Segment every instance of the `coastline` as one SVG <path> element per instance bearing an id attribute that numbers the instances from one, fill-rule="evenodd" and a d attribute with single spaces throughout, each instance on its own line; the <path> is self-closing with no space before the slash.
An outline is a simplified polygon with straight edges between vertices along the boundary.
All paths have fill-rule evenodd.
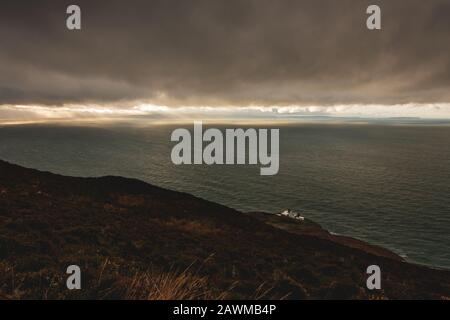
<path id="1" fill-rule="evenodd" d="M 265 213 L 245 213 L 183 193 L 163 189 L 138 180 L 119 177 L 85 178 L 68 177 L 26 168 L 0 161 L 0 276 L 0 297 L 13 298 L 42 298 L 42 285 L 36 285 L 45 274 L 55 286 L 46 295 L 50 298 L 112 298 L 127 299 L 122 286 L 138 272 L 144 272 L 150 268 L 161 274 L 178 270 L 195 270 L 194 275 L 200 274 L 208 284 L 208 292 L 222 292 L 226 298 L 241 299 L 253 299 L 259 286 L 267 286 L 270 293 L 265 299 L 379 299 L 445 299 L 450 297 L 450 272 L 409 263 L 390 251 L 350 237 L 333 235 L 316 223 L 307 219 L 301 223 L 293 219 Z M 87 277 L 86 284 L 88 290 L 76 293 L 64 290 L 63 272 L 66 266 L 74 263 L 82 265 Z M 373 264 L 379 265 L 383 271 L 383 290 L 375 292 L 365 289 L 366 267 Z M 25 293 L 17 297 L 12 296 L 10 276 L 12 269 Z M 99 272 L 108 274 L 109 294 L 101 296 L 98 281 Z"/>
<path id="2" fill-rule="evenodd" d="M 368 243 L 350 236 L 333 234 L 333 233 L 325 229 L 319 224 L 307 218 L 302 221 L 287 217 L 282 217 L 271 213 L 263 212 L 251 212 L 249 213 L 245 213 L 253 216 L 269 225 L 291 233 L 302 235 L 308 235 L 333 242 L 342 245 L 352 248 L 364 251 L 370 254 L 403 262 L 407 262 L 403 257 L 386 248 Z"/>

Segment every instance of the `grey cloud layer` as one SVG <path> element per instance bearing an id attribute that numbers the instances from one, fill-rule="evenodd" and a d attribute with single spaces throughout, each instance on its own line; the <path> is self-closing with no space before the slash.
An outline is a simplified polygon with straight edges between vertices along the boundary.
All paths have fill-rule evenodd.
<path id="1" fill-rule="evenodd" d="M 135 100 L 147 100 L 174 105 L 199 105 L 296 104 L 450 102 L 450 2 L 446 0 L 411 0 L 381 1 L 349 0 L 225 0 L 97 1 L 44 1 L 4 0 L 0 5 L 0 104 L 120 103 Z M 376 3 L 382 7 L 383 30 L 379 32 L 368 31 L 365 26 L 367 5 Z M 65 29 L 66 7 L 75 2 L 82 8 L 82 30 L 74 32 Z"/>

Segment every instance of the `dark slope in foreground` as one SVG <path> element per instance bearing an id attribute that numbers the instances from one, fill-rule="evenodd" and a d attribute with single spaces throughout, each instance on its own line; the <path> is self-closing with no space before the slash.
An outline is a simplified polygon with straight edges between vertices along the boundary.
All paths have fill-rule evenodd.
<path id="1" fill-rule="evenodd" d="M 374 251 L 360 242 L 356 247 L 319 234 L 318 229 L 309 229 L 280 227 L 285 221 L 262 218 L 256 214 L 247 214 L 185 194 L 166 190 L 135 180 L 116 177 L 92 178 L 71 178 L 27 169 L 0 161 L 0 298 L 134 298 L 143 296 L 129 293 L 143 277 L 137 276 L 147 272 L 154 274 L 172 275 L 187 268 L 188 281 L 195 281 L 195 286 L 184 283 L 184 287 L 196 293 L 181 297 L 202 298 L 363 298 L 450 298 L 450 272 L 437 270 L 402 262 L 394 254 L 390 258 L 387 250 Z M 79 265 L 83 272 L 83 290 L 69 292 L 65 287 L 66 267 L 72 264 Z M 366 267 L 373 264 L 380 265 L 382 272 L 382 291 L 375 292 L 366 290 Z M 139 285 L 151 287 L 157 283 L 147 280 Z M 198 289 L 199 283 L 208 290 Z"/>

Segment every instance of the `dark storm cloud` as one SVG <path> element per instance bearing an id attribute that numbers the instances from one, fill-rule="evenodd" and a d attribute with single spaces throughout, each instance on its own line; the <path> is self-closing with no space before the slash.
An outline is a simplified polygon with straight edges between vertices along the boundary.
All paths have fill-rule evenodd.
<path id="1" fill-rule="evenodd" d="M 0 5 L 0 104 L 122 103 L 126 101 L 146 100 L 178 105 L 306 104 L 440 102 L 450 102 L 450 2 L 446 0 L 401 0 L 391 1 L 339 0 L 236 0 L 86 1 L 43 1 L 3 0 Z M 82 31 L 68 31 L 65 26 L 66 6 L 77 3 L 82 9 Z M 382 9 L 382 31 L 369 31 L 366 27 L 366 9 L 369 4 L 379 4 Z"/>

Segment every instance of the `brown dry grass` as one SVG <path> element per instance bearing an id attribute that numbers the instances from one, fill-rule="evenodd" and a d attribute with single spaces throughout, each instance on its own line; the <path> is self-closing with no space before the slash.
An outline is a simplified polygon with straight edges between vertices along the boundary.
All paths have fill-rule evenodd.
<path id="1" fill-rule="evenodd" d="M 201 267 L 214 255 L 212 255 L 199 264 L 194 271 L 193 267 L 197 263 L 195 262 L 182 271 L 170 270 L 167 272 L 158 272 L 152 271 L 136 274 L 127 286 L 124 298 L 128 300 L 222 300 L 228 297 L 232 287 L 226 291 L 219 292 L 212 289 L 208 282 L 208 277 L 200 275 Z"/>
<path id="2" fill-rule="evenodd" d="M 68 295 L 61 295 L 56 299 L 101 299 L 148 300 L 222 300 L 234 298 L 236 286 L 240 283 L 235 282 L 225 290 L 214 287 L 209 281 L 209 277 L 201 274 L 202 266 L 210 259 L 208 258 L 201 262 L 196 261 L 183 271 L 169 270 L 167 272 L 155 269 L 145 272 L 137 272 L 132 276 L 127 276 L 113 271 L 118 266 L 108 259 L 98 266 L 97 273 L 87 286 L 80 291 L 69 292 L 65 287 L 65 278 L 53 279 L 48 287 L 44 284 L 32 289 L 37 292 L 32 296 L 45 300 L 56 298 L 54 290 L 59 290 L 54 284 L 59 283 L 59 288 Z M 18 300 L 30 298 L 29 283 L 15 274 L 14 269 L 10 268 L 8 276 L 2 280 L 8 281 L 8 286 L 0 286 L 0 300 Z M 272 288 L 263 283 L 248 298 L 253 300 L 268 299 L 283 299 L 287 297 L 276 297 L 271 295 Z"/>
<path id="3" fill-rule="evenodd" d="M 200 276 L 190 272 L 189 268 L 181 272 L 155 273 L 149 273 L 137 274 L 128 285 L 124 298 L 127 300 L 222 300 L 229 299 L 232 295 L 234 287 L 237 283 L 231 286 L 228 290 L 222 291 L 218 291 L 211 288 L 208 283 L 208 277 L 204 276 Z M 272 288 L 267 288 L 266 284 L 261 284 L 250 298 L 251 300 L 274 299 L 270 294 Z M 287 296 L 280 298 L 275 299 L 285 299 Z"/>
<path id="4" fill-rule="evenodd" d="M 162 273 L 151 273 L 137 274 L 132 280 L 128 287 L 124 298 L 128 300 L 212 300 L 221 300 L 226 298 L 228 292 L 218 293 L 211 290 L 208 285 L 208 281 L 207 277 L 196 276 L 186 271 L 179 273 L 174 272 Z"/>

